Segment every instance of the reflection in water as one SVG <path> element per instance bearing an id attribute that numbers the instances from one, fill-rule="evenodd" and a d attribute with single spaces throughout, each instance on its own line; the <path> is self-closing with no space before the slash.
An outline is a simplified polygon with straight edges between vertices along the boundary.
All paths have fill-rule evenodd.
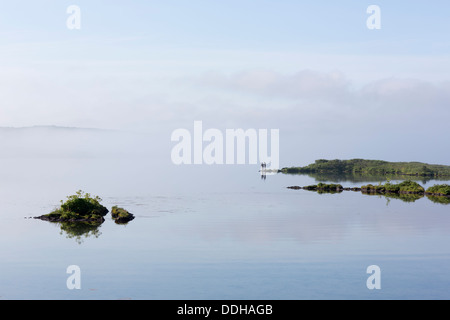
<path id="1" fill-rule="evenodd" d="M 404 202 L 412 203 L 426 196 L 423 194 L 410 194 L 398 193 L 400 194 L 392 193 L 372 193 L 362 192 L 363 195 L 384 197 L 388 200 L 386 205 L 389 205 L 391 199 L 398 199 Z M 446 196 L 433 196 L 427 195 L 428 199 L 436 203 L 444 204 L 445 205 L 450 204 L 450 197 Z M 316 193 L 323 194 L 331 194 L 342 193 L 342 190 L 336 191 L 324 191 L 320 190 Z"/>
<path id="2" fill-rule="evenodd" d="M 99 228 L 103 222 L 93 221 L 79 221 L 75 222 L 51 222 L 59 224 L 61 230 L 60 235 L 66 234 L 66 238 L 71 239 L 73 238 L 79 244 L 83 243 L 83 239 L 93 237 L 98 238 L 101 234 Z"/>
<path id="3" fill-rule="evenodd" d="M 424 197 L 424 195 L 420 194 L 386 194 L 384 195 L 386 198 L 390 198 L 402 200 L 404 202 L 409 202 L 411 203 L 416 201 Z"/>
<path id="4" fill-rule="evenodd" d="M 448 181 L 447 178 L 440 179 L 436 177 L 431 178 L 429 177 L 424 177 L 400 175 L 393 175 L 387 176 L 363 174 L 298 174 L 286 173 L 289 175 L 296 175 L 300 176 L 302 175 L 312 177 L 317 181 L 332 183 L 341 182 L 345 181 L 367 183 L 376 181 L 380 183 L 380 187 L 383 181 L 389 182 L 393 180 L 420 180 L 425 184 L 430 181 L 435 180 Z M 365 195 L 384 197 L 388 200 L 386 205 L 389 205 L 391 199 L 398 199 L 404 202 L 412 203 L 422 198 L 426 197 L 433 202 L 445 205 L 450 204 L 450 196 L 443 195 L 439 196 L 435 196 L 425 193 L 399 193 L 377 192 L 372 193 L 366 192 L 360 188 L 357 189 Z M 334 187 L 332 190 L 310 189 L 308 188 L 312 186 L 302 188 L 294 186 L 287 188 L 292 189 L 301 189 L 316 192 L 320 194 L 333 193 L 341 193 L 345 191 L 358 191 L 354 188 L 344 187 L 341 186 L 342 189 L 334 190 Z"/>
<path id="5" fill-rule="evenodd" d="M 427 195 L 428 199 L 436 203 L 443 204 L 445 205 L 450 204 L 450 197 L 436 196 L 431 196 Z"/>
<path id="6" fill-rule="evenodd" d="M 403 180 L 420 181 L 424 184 L 432 180 L 448 181 L 448 177 L 436 177 L 418 176 L 396 175 L 382 175 L 360 174 L 353 173 L 345 174 L 314 173 L 306 174 L 299 174 L 285 173 L 291 175 L 302 175 L 307 176 L 313 178 L 318 182 L 328 182 L 338 183 L 342 182 L 361 183 L 380 182 L 384 182 L 388 180 L 393 181 L 397 180 L 399 181 Z"/>
<path id="7" fill-rule="evenodd" d="M 384 197 L 388 200 L 387 201 L 386 205 L 389 205 L 391 199 L 398 199 L 403 201 L 404 202 L 412 203 L 424 197 L 424 195 L 418 194 L 392 194 L 394 193 L 387 194 L 367 193 L 363 193 L 364 195 L 375 196 Z"/>

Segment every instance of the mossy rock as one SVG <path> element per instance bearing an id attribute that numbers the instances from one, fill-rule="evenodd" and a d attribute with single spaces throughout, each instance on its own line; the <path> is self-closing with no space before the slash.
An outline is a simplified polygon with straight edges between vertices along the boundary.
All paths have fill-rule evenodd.
<path id="1" fill-rule="evenodd" d="M 406 181 L 404 181 L 399 184 L 398 183 L 399 189 L 399 193 L 419 194 L 423 194 L 425 191 L 425 190 L 421 185 L 416 182 L 408 180 Z"/>
<path id="2" fill-rule="evenodd" d="M 450 185 L 446 184 L 441 184 L 443 185 L 435 185 L 431 187 L 426 190 L 426 193 L 430 195 L 445 196 L 450 196 Z"/>
<path id="3" fill-rule="evenodd" d="M 423 187 L 419 184 L 413 181 L 408 180 L 402 182 L 398 184 L 387 183 L 383 185 L 375 185 L 369 184 L 361 187 L 361 191 L 364 193 L 391 194 L 423 194 L 425 191 Z"/>
<path id="4" fill-rule="evenodd" d="M 117 224 L 125 224 L 134 219 L 135 218 L 133 214 L 132 214 L 126 210 L 117 206 L 113 206 L 111 211 L 111 215 L 114 220 Z"/>
<path id="5" fill-rule="evenodd" d="M 42 216 L 34 218 L 52 222 L 78 222 L 76 221 L 84 222 L 88 221 L 101 222 L 105 221 L 103 217 L 110 211 L 107 208 L 100 204 L 101 199 L 97 196 L 92 198 L 89 193 L 85 193 L 80 190 L 75 195 L 69 196 L 65 202 L 61 201 L 61 207 L 50 213 Z"/>
<path id="6" fill-rule="evenodd" d="M 361 191 L 364 193 L 384 193 L 386 192 L 386 188 L 384 186 L 380 185 L 375 185 L 369 184 L 361 187 Z"/>

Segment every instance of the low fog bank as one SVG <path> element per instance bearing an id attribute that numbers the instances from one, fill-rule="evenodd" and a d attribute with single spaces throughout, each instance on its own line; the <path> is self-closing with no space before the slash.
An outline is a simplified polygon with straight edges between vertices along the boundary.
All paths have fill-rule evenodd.
<path id="1" fill-rule="evenodd" d="M 30 159 L 37 158 L 121 158 L 150 157 L 159 158 L 165 155 L 161 150 L 161 147 L 164 148 L 164 144 L 156 137 L 150 134 L 138 133 L 126 131 L 63 127 L 51 126 L 38 126 L 34 127 L 14 128 L 0 128 L 0 158 L 26 158 Z"/>

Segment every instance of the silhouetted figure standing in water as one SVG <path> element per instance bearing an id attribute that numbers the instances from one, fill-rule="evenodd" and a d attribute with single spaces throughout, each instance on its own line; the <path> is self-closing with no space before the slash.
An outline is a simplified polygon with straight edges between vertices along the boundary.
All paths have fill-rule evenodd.
<path id="1" fill-rule="evenodd" d="M 262 164 L 261 162 L 261 167 L 263 171 L 266 169 L 266 164 L 264 161 Z"/>
<path id="2" fill-rule="evenodd" d="M 266 180 L 266 164 L 267 163 L 263 162 L 261 164 L 261 178 L 262 180 Z"/>

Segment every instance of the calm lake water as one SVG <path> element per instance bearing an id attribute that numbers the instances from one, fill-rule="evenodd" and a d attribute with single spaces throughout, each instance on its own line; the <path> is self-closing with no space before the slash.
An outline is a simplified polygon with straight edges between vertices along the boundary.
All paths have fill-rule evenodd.
<path id="1" fill-rule="evenodd" d="M 261 179 L 257 166 L 181 166 L 154 164 L 147 159 L 69 158 L 0 159 L 0 299 L 302 299 L 450 299 L 450 206 L 433 202 L 426 198 L 411 202 L 352 192 L 337 194 L 322 194 L 285 188 L 294 185 L 307 185 L 317 182 L 313 177 L 278 174 Z M 105 206 L 120 205 L 136 215 L 136 219 L 126 225 L 116 225 L 109 216 L 98 229 L 77 237 L 62 230 L 59 225 L 28 218 L 50 212 L 63 199 L 79 189 L 101 196 Z M 81 290 L 68 290 L 66 268 L 75 264 L 81 268 Z M 369 290 L 365 284 L 369 276 L 366 271 L 372 264 L 381 268 L 381 290 Z M 344 186 L 361 186 L 361 182 L 343 181 Z M 436 181 L 428 181 L 425 186 L 433 185 Z"/>

